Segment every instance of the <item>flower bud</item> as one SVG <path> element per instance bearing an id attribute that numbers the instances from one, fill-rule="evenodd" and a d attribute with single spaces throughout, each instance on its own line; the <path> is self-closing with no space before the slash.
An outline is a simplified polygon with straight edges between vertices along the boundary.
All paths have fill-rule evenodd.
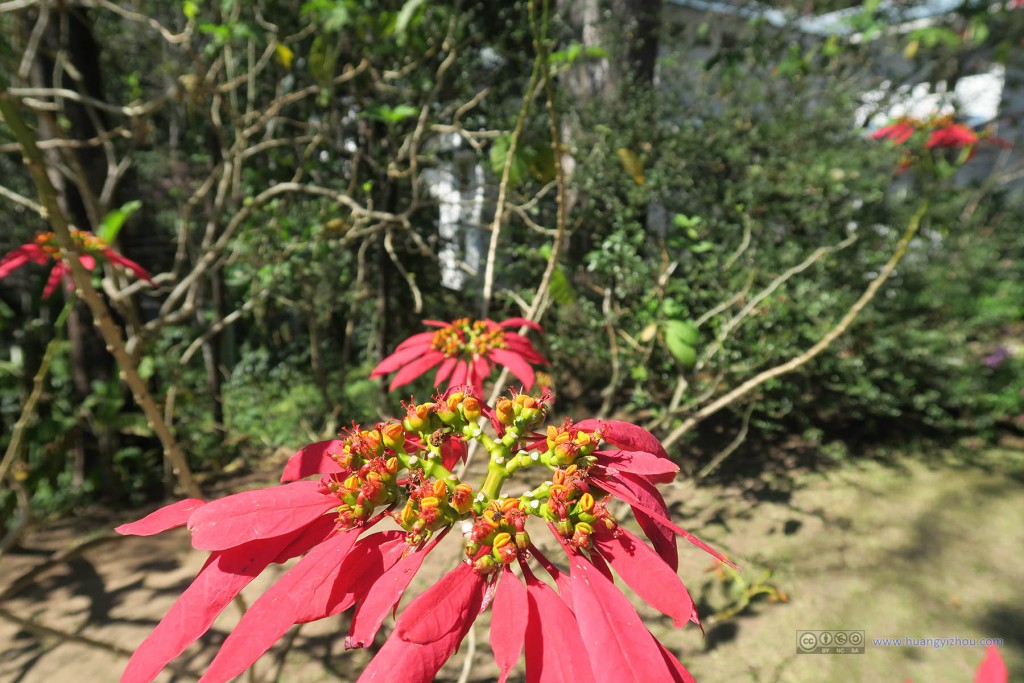
<path id="1" fill-rule="evenodd" d="M 400 464 L 398 458 L 393 456 L 385 461 L 385 470 L 387 474 L 392 475 L 397 474 Z"/>
<path id="2" fill-rule="evenodd" d="M 460 483 L 453 490 L 450 498 L 452 507 L 462 515 L 467 514 L 471 508 L 472 510 L 473 493 L 472 489 L 468 484 Z"/>
<path id="3" fill-rule="evenodd" d="M 564 470 L 558 469 L 553 472 L 551 478 L 552 484 L 560 486 L 564 484 L 566 473 Z"/>
<path id="4" fill-rule="evenodd" d="M 561 519 L 556 524 L 556 528 L 558 532 L 562 537 L 567 538 L 573 537 L 574 527 L 571 521 L 567 519 Z"/>
<path id="5" fill-rule="evenodd" d="M 408 407 L 406 416 L 403 421 L 403 424 L 407 430 L 415 432 L 423 432 L 429 429 L 429 422 L 430 412 L 433 407 L 431 402 Z"/>
<path id="6" fill-rule="evenodd" d="M 381 431 L 383 444 L 388 448 L 396 450 L 403 450 L 406 438 L 405 430 L 401 424 L 396 422 L 391 422 L 384 425 Z"/>
<path id="7" fill-rule="evenodd" d="M 481 416 L 482 412 L 479 401 L 473 397 L 466 397 L 462 402 L 462 408 L 465 419 L 470 422 L 474 422 Z"/>
<path id="8" fill-rule="evenodd" d="M 447 486 L 443 480 L 435 480 L 431 486 L 434 497 L 439 498 L 443 498 L 447 497 Z"/>
<path id="9" fill-rule="evenodd" d="M 519 550 L 524 552 L 528 550 L 531 542 L 528 532 L 524 531 L 520 531 L 515 534 L 515 545 Z"/>
<path id="10" fill-rule="evenodd" d="M 594 497 L 589 493 L 584 493 L 580 498 L 578 502 L 578 510 L 587 513 L 592 513 L 595 503 Z"/>
<path id="11" fill-rule="evenodd" d="M 572 537 L 570 541 L 571 545 L 579 549 L 590 547 L 591 540 L 590 538 L 593 533 L 593 528 L 588 524 L 582 522 L 575 525 Z"/>
<path id="12" fill-rule="evenodd" d="M 473 569 L 479 574 L 485 576 L 490 575 L 494 570 L 496 566 L 495 560 L 489 555 L 484 555 L 473 562 Z"/>
<path id="13" fill-rule="evenodd" d="M 511 536 L 506 533 L 496 535 L 492 548 L 492 555 L 497 561 L 507 565 L 514 561 L 518 555 L 516 545 L 511 542 Z"/>
<path id="14" fill-rule="evenodd" d="M 512 425 L 515 420 L 515 415 L 513 402 L 511 400 L 502 398 L 498 401 L 495 410 L 498 421 L 505 425 Z"/>

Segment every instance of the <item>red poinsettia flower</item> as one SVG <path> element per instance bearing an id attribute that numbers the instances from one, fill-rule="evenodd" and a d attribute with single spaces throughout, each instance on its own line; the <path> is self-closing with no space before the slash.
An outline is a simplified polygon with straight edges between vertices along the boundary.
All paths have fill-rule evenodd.
<path id="1" fill-rule="evenodd" d="M 881 140 L 891 140 L 893 144 L 900 145 L 908 141 L 916 131 L 915 121 L 911 119 L 901 119 L 891 124 L 883 127 L 877 130 L 871 135 L 872 139 Z"/>
<path id="2" fill-rule="evenodd" d="M 33 240 L 7 253 L 0 261 L 0 278 L 4 277 L 23 265 L 32 262 L 43 265 L 51 261 L 55 262 L 43 291 L 42 298 L 49 298 L 63 279 L 72 287 L 70 278 L 71 270 L 53 232 L 45 232 L 37 235 Z M 81 252 L 79 260 L 83 267 L 90 271 L 95 268 L 97 255 L 102 256 L 112 263 L 126 268 L 142 279 L 155 286 L 148 272 L 137 263 L 117 253 L 100 238 L 87 231 L 72 229 L 71 234 Z"/>
<path id="3" fill-rule="evenodd" d="M 931 132 L 925 146 L 930 149 L 935 147 L 946 148 L 960 148 L 971 147 L 979 141 L 979 136 L 972 130 L 962 124 L 950 122 L 946 125 L 934 128 Z"/>
<path id="4" fill-rule="evenodd" d="M 532 321 L 516 317 L 497 322 L 488 319 L 475 321 L 465 318 L 449 323 L 425 319 L 424 324 L 439 328 L 435 331 L 416 334 L 402 342 L 391 355 L 383 359 L 371 373 L 371 378 L 383 376 L 398 370 L 389 387 L 389 391 L 408 383 L 434 367 L 438 367 L 434 382 L 435 388 L 447 381 L 449 387 L 465 384 L 472 386 L 479 394 L 483 394 L 483 382 L 491 373 L 494 363 L 506 367 L 518 378 L 526 390 L 531 390 L 535 380 L 534 365 L 546 365 L 547 361 L 535 349 L 529 339 L 509 329 L 525 326 L 540 332 L 541 327 Z"/>
<path id="5" fill-rule="evenodd" d="M 239 675 L 294 624 L 327 617 L 355 607 L 345 647 L 368 647 L 389 613 L 394 611 L 428 553 L 457 525 L 465 529 L 461 540 L 467 558 L 408 604 L 398 617 L 390 636 L 358 680 L 429 683 L 461 642 L 482 610 L 492 607 L 491 641 L 502 682 L 524 654 L 528 681 L 693 681 L 679 661 L 652 636 L 627 598 L 614 586 L 614 573 L 642 599 L 681 626 L 698 620 L 693 601 L 676 573 L 675 536 L 680 535 L 724 561 L 723 556 L 671 522 L 654 484 L 670 480 L 677 470 L 655 437 L 638 426 L 616 421 L 568 420 L 539 432 L 547 407 L 543 400 L 521 394 L 506 398 L 494 412 L 480 403 L 469 386 L 447 391 L 428 403 L 408 405 L 405 418 L 381 423 L 371 430 L 351 429 L 340 439 L 308 445 L 288 461 L 281 486 L 241 493 L 216 501 L 183 500 L 117 531 L 145 535 L 187 523 L 194 548 L 212 551 L 208 563 L 130 660 L 122 682 L 147 682 L 209 627 L 219 612 L 269 564 L 302 557 L 252 605 L 219 650 L 200 682 L 218 683 Z M 449 470 L 472 439 L 491 455 L 486 478 L 478 488 L 461 481 Z M 545 465 L 551 479 L 517 497 L 501 495 L 502 484 L 520 469 Z M 550 529 L 567 556 L 569 574 L 559 571 L 533 544 L 528 525 Z M 654 547 L 622 527 L 609 510 L 613 498 L 627 502 Z M 391 516 L 400 530 L 369 532 L 384 516 Z M 552 576 L 555 590 L 534 577 L 533 561 Z M 497 433 L 492 437 L 480 431 L 479 416 L 491 416 Z"/>

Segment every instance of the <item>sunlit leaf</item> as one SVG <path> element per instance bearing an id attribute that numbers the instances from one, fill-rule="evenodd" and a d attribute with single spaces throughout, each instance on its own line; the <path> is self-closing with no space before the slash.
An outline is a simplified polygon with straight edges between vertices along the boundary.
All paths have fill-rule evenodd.
<path id="1" fill-rule="evenodd" d="M 293 51 L 285 45 L 279 43 L 275 47 L 275 58 L 277 62 L 286 69 L 291 69 L 294 56 Z"/>
<path id="2" fill-rule="evenodd" d="M 102 240 L 109 244 L 114 241 L 124 225 L 125 221 L 142 206 L 142 202 L 138 200 L 133 200 L 110 212 L 103 219 L 96 233 Z"/>

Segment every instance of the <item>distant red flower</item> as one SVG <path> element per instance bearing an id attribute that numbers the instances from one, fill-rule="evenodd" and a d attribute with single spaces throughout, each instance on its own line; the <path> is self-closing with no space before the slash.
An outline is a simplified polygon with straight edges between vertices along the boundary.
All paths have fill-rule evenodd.
<path id="1" fill-rule="evenodd" d="M 931 130 L 929 138 L 925 145 L 929 149 L 937 147 L 946 148 L 960 148 L 971 147 L 977 143 L 980 138 L 973 130 L 959 123 L 949 123 Z"/>
<path id="2" fill-rule="evenodd" d="M 70 283 L 70 266 L 53 232 L 45 232 L 37 235 L 32 242 L 27 243 L 7 253 L 0 261 L 0 278 L 4 277 L 30 261 L 42 265 L 55 260 L 42 295 L 44 299 L 49 298 L 63 279 Z M 100 238 L 87 231 L 72 229 L 70 234 L 82 252 L 78 259 L 83 267 L 90 271 L 95 268 L 97 255 L 104 257 L 113 264 L 123 266 L 145 281 L 154 284 L 148 272 L 137 263 L 117 253 Z"/>
<path id="3" fill-rule="evenodd" d="M 871 136 L 875 140 L 891 140 L 893 144 L 900 145 L 908 141 L 916 131 L 915 122 L 913 119 L 900 119 L 894 123 L 876 130 Z"/>
<path id="4" fill-rule="evenodd" d="M 678 534 L 725 562 L 725 557 L 671 522 L 654 484 L 671 480 L 677 470 L 655 437 L 638 426 L 618 421 L 566 420 L 539 433 L 547 409 L 543 399 L 514 394 L 492 412 L 466 391 L 456 389 L 437 396 L 432 402 L 409 406 L 405 420 L 382 422 L 369 431 L 354 427 L 340 439 L 309 445 L 289 459 L 280 486 L 241 493 L 208 503 L 195 499 L 178 502 L 117 530 L 121 533 L 147 535 L 187 523 L 195 548 L 212 551 L 207 564 L 129 661 L 121 683 L 146 683 L 206 630 L 236 594 L 270 564 L 302 558 L 255 601 L 225 641 L 200 683 L 225 682 L 244 671 L 293 625 L 327 617 L 354 607 L 346 648 L 370 646 L 383 621 L 393 612 L 427 555 L 452 528 L 461 526 L 466 559 L 403 608 L 388 639 L 358 680 L 429 683 L 459 645 L 482 610 L 492 607 L 491 642 L 502 682 L 524 654 L 528 681 L 693 681 L 680 662 L 654 638 L 612 579 L 612 570 L 646 603 L 670 617 L 676 626 L 699 622 L 692 598 L 677 575 L 675 538 Z M 490 455 L 487 479 L 475 489 L 449 472 L 468 439 L 477 439 Z M 549 468 L 550 480 L 515 498 L 499 493 L 506 478 L 535 464 Z M 569 574 L 558 570 L 533 544 L 527 523 L 549 528 L 567 555 Z M 653 546 L 620 526 L 610 510 L 613 497 L 628 503 Z M 478 415 L 493 415 L 497 439 L 479 433 Z M 370 533 L 371 526 L 389 515 L 401 529 Z M 531 561 L 551 575 L 556 590 L 534 577 Z M 320 481 L 294 480 L 319 474 Z"/>
<path id="5" fill-rule="evenodd" d="M 402 342 L 391 355 L 381 361 L 371 373 L 371 378 L 383 376 L 398 370 L 389 387 L 389 391 L 410 382 L 434 367 L 438 367 L 434 382 L 435 388 L 447 381 L 449 387 L 465 384 L 474 387 L 478 394 L 483 394 L 483 382 L 492 372 L 492 363 L 507 367 L 519 380 L 526 390 L 531 390 L 535 380 L 533 365 L 546 365 L 547 361 L 535 349 L 529 339 L 507 329 L 525 326 L 540 332 L 540 325 L 523 318 L 509 318 L 499 323 L 488 319 L 475 321 L 465 318 L 449 323 L 425 319 L 424 324 L 439 328 L 435 331 L 416 334 Z"/>
<path id="6" fill-rule="evenodd" d="M 972 158 L 977 144 L 984 141 L 1003 147 L 1009 147 L 1010 143 L 986 131 L 979 134 L 964 124 L 956 123 L 950 115 L 940 115 L 922 121 L 911 117 L 903 117 L 890 124 L 875 131 L 870 137 L 877 140 L 889 140 L 895 145 L 906 145 L 919 132 L 927 132 L 927 139 L 922 136 L 917 138 L 917 148 L 921 147 L 921 140 L 925 150 L 959 149 L 964 151 L 957 163 L 962 163 Z M 898 171 L 903 173 L 921 159 L 921 151 L 912 149 L 913 145 L 907 145 L 908 148 L 899 164 Z"/>

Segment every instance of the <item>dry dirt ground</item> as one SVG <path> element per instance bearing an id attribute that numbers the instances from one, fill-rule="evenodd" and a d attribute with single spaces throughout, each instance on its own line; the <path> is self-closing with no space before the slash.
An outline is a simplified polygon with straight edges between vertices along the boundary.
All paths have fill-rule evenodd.
<path id="1" fill-rule="evenodd" d="M 740 615 L 715 622 L 706 618 L 707 636 L 692 627 L 677 632 L 666 619 L 640 606 L 652 630 L 679 656 L 699 681 L 806 682 L 971 682 L 984 648 L 956 646 L 888 647 L 874 644 L 875 638 L 1001 638 L 1012 681 L 1024 679 L 1024 452 L 1001 450 L 978 454 L 971 466 L 943 463 L 940 455 L 883 465 L 866 462 L 794 477 L 792 487 L 757 500 L 730 489 L 675 486 L 667 493 L 677 520 L 728 552 L 745 570 L 736 591 L 755 583 L 771 568 L 768 583 L 789 595 L 786 603 L 755 599 Z M 0 683 L 117 682 L 128 652 L 142 640 L 199 568 L 205 553 L 190 551 L 186 532 L 178 531 L 151 538 L 102 539 L 111 527 L 130 518 L 98 515 L 35 529 L 24 545 L 33 550 L 0 558 L 0 594 L 56 552 L 94 538 L 87 549 L 36 573 L 0 602 Z M 354 681 L 370 653 L 344 651 L 341 617 L 293 630 L 286 658 L 284 640 L 257 664 L 254 682 Z M 693 548 L 682 548 L 680 573 L 708 617 L 737 604 L 707 556 Z M 867 634 L 863 654 L 831 655 L 797 654 L 797 630 L 856 629 Z M 165 671 L 158 681 L 195 681 L 239 615 L 229 606 L 209 635 L 179 658 L 177 672 Z M 486 643 L 486 614 L 479 622 L 469 681 L 489 681 L 496 675 Z M 425 568 L 420 588 L 452 565 L 458 552 L 457 541 L 449 537 Z M 468 641 L 437 679 L 455 681 L 470 649 Z M 250 601 L 285 569 L 276 567 L 244 592 Z M 47 628 L 114 647 L 106 649 L 52 633 Z"/>

